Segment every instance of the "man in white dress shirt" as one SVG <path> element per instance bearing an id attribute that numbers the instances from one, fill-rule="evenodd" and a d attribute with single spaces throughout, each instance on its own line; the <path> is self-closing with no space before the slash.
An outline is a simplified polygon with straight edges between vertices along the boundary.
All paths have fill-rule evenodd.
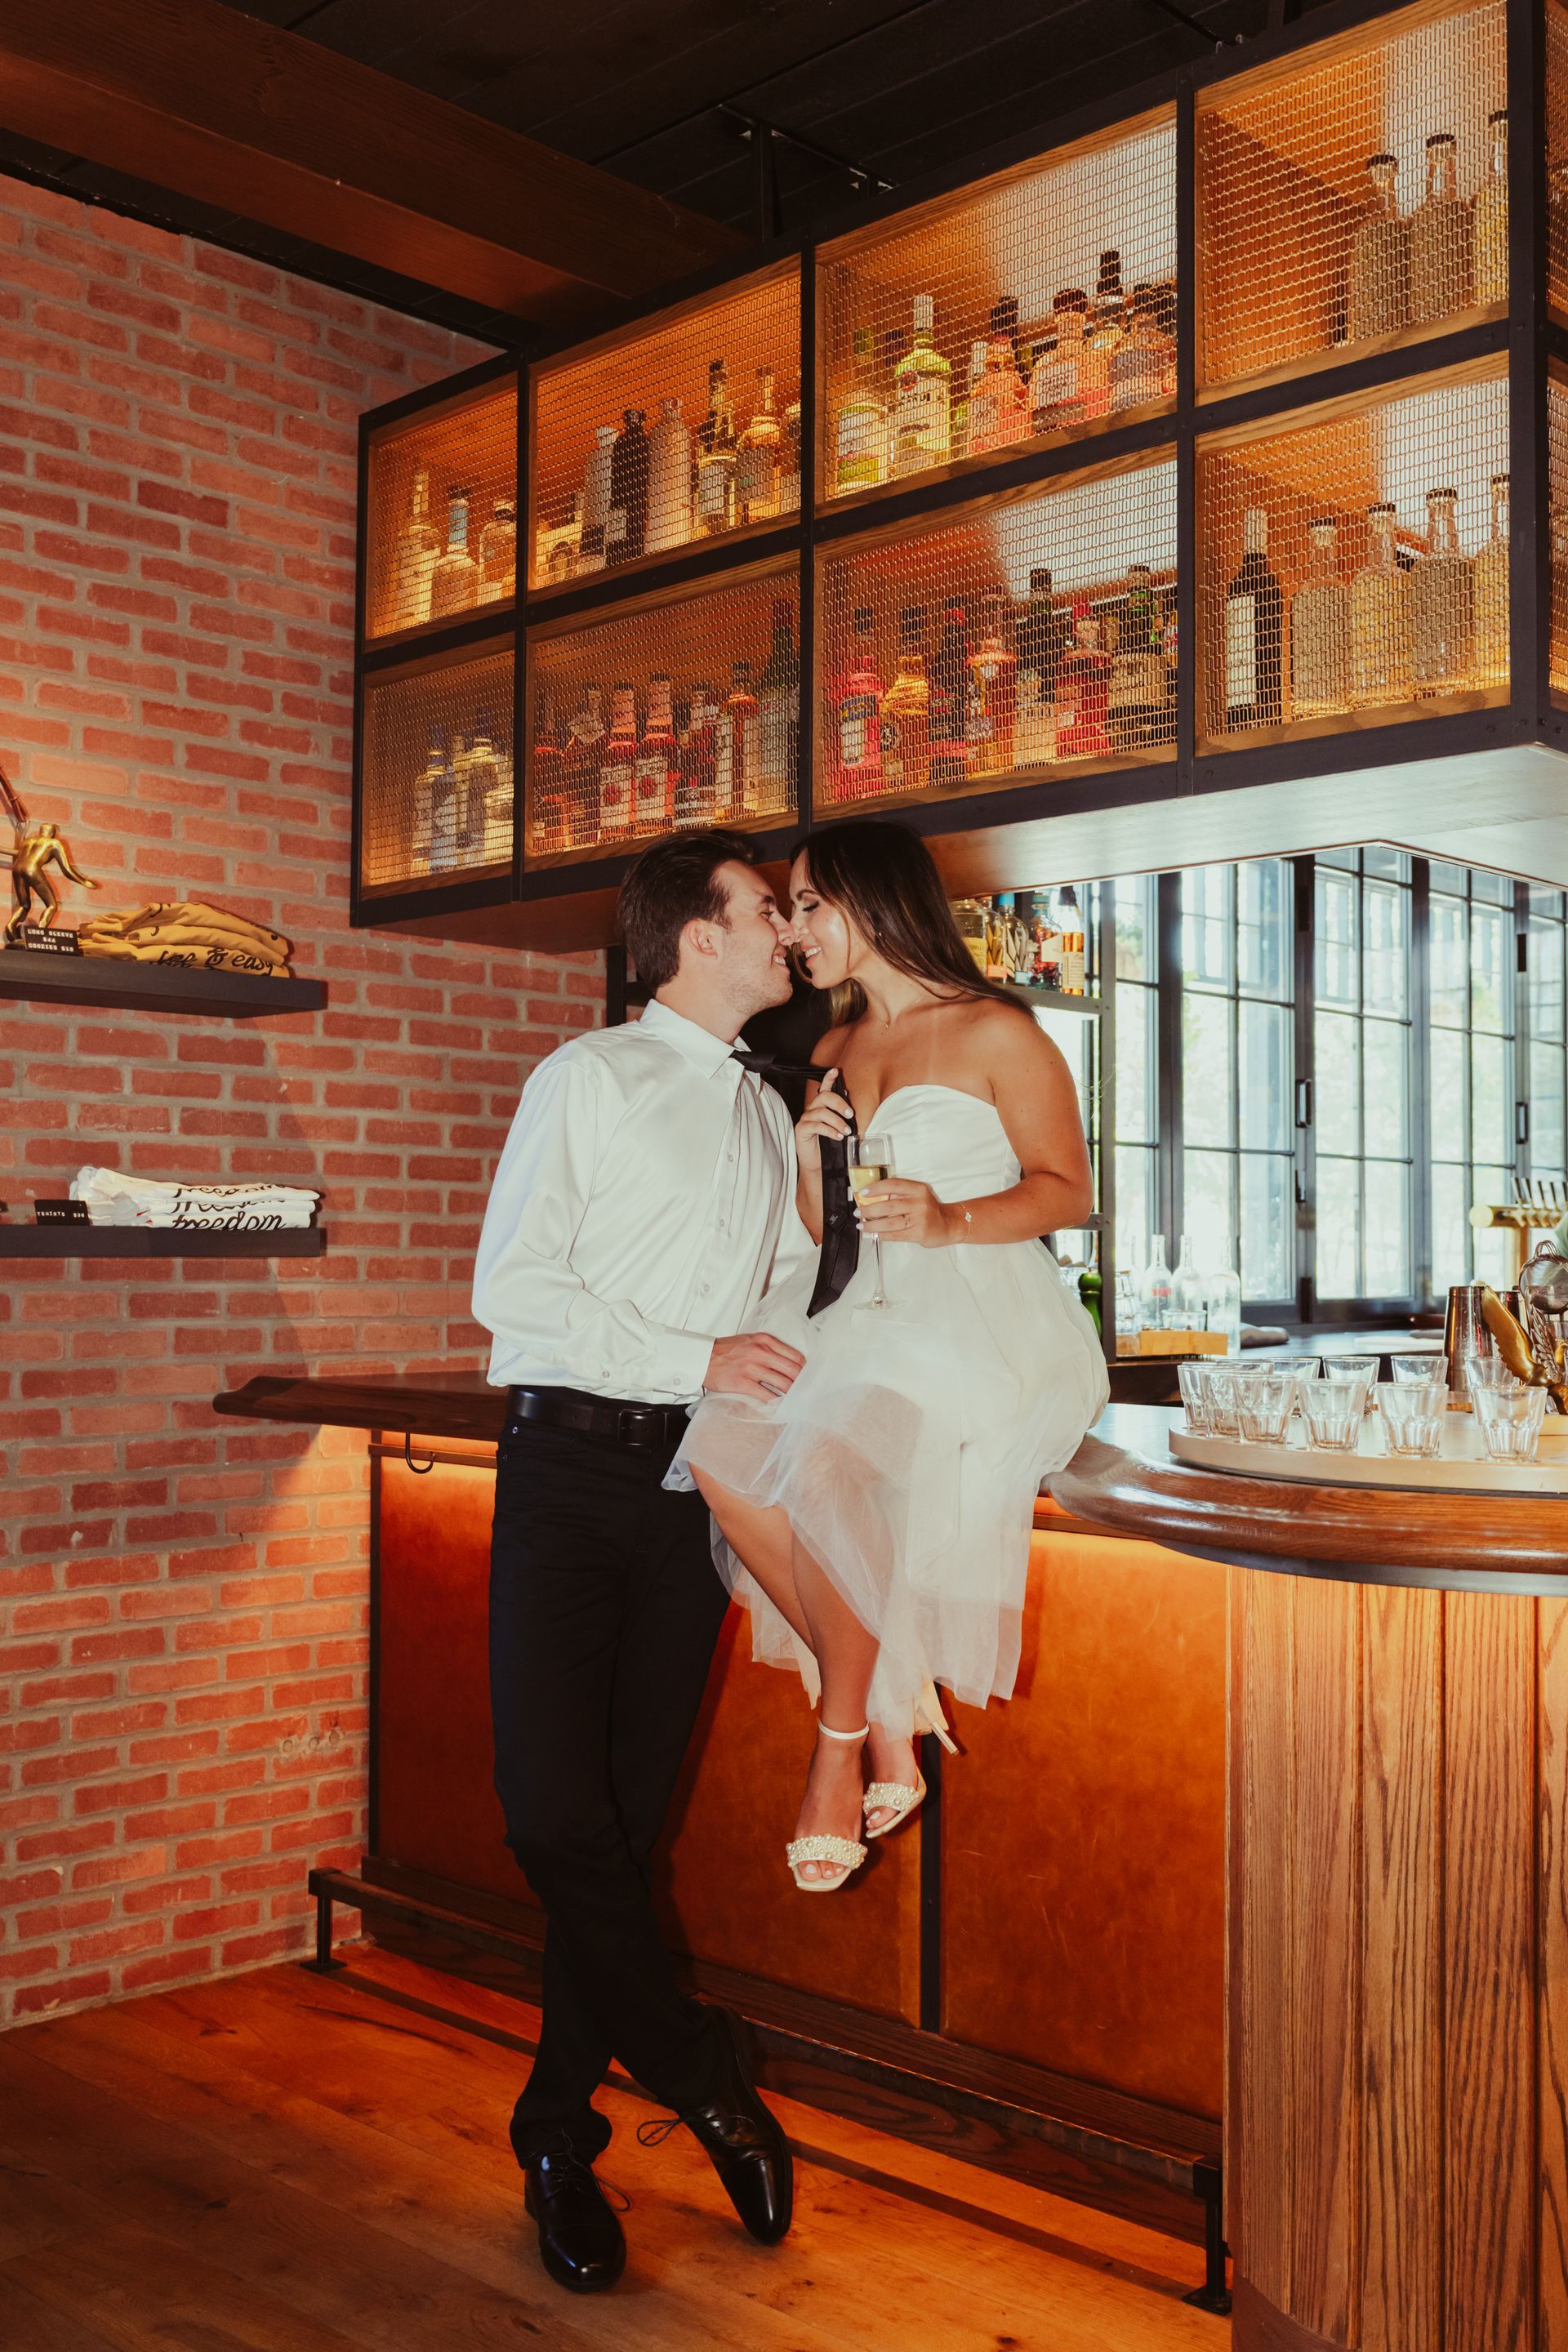
<path id="1" fill-rule="evenodd" d="M 648 1867 L 700 1701 L 727 1598 L 712 1562 L 707 1510 L 696 1493 L 666 1493 L 661 1483 L 692 1405 L 704 1390 L 761 1395 L 785 1391 L 804 1360 L 777 1339 L 747 1330 L 769 1278 L 795 1179 L 792 1124 L 783 1100 L 733 1058 L 743 1021 L 790 995 L 786 923 L 743 835 L 714 832 L 679 835 L 647 850 L 624 885 L 619 912 L 630 957 L 655 995 L 639 1022 L 575 1036 L 530 1076 L 498 1169 L 477 1256 L 473 1312 L 494 1337 L 489 1379 L 509 1388 L 509 1419 L 499 1454 L 491 1564 L 490 1655 L 497 1782 L 510 1846 L 548 1915 L 541 2046 L 510 2126 L 547 2271 L 579 2293 L 613 2285 L 625 2263 L 624 2237 L 591 2169 L 611 2130 L 591 2101 L 613 2057 L 695 2132 L 752 2234 L 773 2243 L 790 2225 L 788 2146 L 749 2080 L 731 2019 L 680 1994 L 657 1929 Z"/>

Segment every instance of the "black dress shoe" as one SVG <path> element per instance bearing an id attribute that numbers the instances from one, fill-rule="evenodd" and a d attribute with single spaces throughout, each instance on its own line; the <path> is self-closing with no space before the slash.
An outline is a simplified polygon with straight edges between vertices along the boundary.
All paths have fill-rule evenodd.
<path id="1" fill-rule="evenodd" d="M 789 2147 L 780 2127 L 752 2083 L 742 2054 L 737 2024 L 728 2011 L 715 2008 L 714 2019 L 721 2056 L 719 2085 L 708 2103 L 682 2110 L 678 2120 L 689 2126 L 708 2154 L 744 2227 L 752 2237 L 768 2245 L 781 2242 L 790 2227 L 793 2210 L 793 2167 Z"/>
<path id="2" fill-rule="evenodd" d="M 545 2270 L 557 2284 L 575 2293 L 592 2293 L 613 2287 L 623 2273 L 626 2258 L 625 2236 L 589 2162 L 573 2152 L 568 2143 L 542 2154 L 525 2167 L 525 2206 L 537 2223 L 541 2255 Z"/>

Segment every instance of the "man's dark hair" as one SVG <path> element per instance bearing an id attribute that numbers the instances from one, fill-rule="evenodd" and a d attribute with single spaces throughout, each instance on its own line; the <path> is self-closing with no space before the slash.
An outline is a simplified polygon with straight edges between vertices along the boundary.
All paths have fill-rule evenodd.
<path id="1" fill-rule="evenodd" d="M 756 863 L 754 846 L 745 835 L 721 828 L 679 833 L 654 844 L 639 856 L 621 887 L 616 912 L 628 956 L 640 980 L 651 992 L 673 980 L 679 969 L 680 933 L 692 919 L 726 922 L 728 896 L 717 878 L 720 867 L 735 861 L 750 867 Z"/>

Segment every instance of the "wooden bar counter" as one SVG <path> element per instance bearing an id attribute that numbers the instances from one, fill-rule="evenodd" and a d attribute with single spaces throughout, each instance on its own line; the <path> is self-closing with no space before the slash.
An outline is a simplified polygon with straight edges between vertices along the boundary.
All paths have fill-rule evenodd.
<path id="1" fill-rule="evenodd" d="M 811 1747 L 813 1721 L 795 1676 L 751 1663 L 745 1617 L 728 1619 L 662 1858 L 661 1898 L 670 1937 L 698 1988 L 729 2000 L 750 2020 L 766 2081 L 803 2096 L 1210 2246 L 1210 2305 L 1223 2307 L 1218 2214 L 1223 2079 L 1226 1570 L 1079 1526 L 1046 1500 L 1038 1513 L 1019 1689 L 1009 1706 L 955 1711 L 956 1759 L 925 1748 L 932 1796 L 918 1821 L 882 1843 L 842 1895 L 805 1902 L 791 1885 L 784 1862 Z M 383 1935 L 404 1920 L 484 1955 L 532 1965 L 542 1922 L 508 1848 L 493 1786 L 487 1667 L 488 1548 L 502 1397 L 474 1374 L 369 1381 L 258 1379 L 216 1402 L 224 1412 L 362 1427 L 372 1433 L 373 1645 L 370 1844 L 359 1876 L 343 1875 L 317 1893 L 362 1908 Z"/>
<path id="2" fill-rule="evenodd" d="M 1240 2352 L 1500 2352 L 1568 2346 L 1568 1501 L 1541 1496 L 1321 1485 L 1217 1473 L 1169 1460 L 1157 1432 L 1140 1454 L 1089 1440 L 1052 1492 L 1079 1520 L 1229 1563 L 1229 1857 L 1227 2232 L 1235 2256 L 1235 2341 Z"/>

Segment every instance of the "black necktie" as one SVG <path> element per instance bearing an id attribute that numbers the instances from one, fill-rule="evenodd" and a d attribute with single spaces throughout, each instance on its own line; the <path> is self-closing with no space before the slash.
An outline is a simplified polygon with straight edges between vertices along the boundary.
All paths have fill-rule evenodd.
<path id="1" fill-rule="evenodd" d="M 850 1123 L 844 1138 L 836 1140 L 824 1137 L 817 1139 L 822 1174 L 823 1227 L 816 1277 L 806 1313 L 813 1318 L 844 1293 L 858 1266 L 859 1233 L 854 1216 L 848 1176 L 848 1140 L 857 1131 L 851 1106 Z M 821 1084 L 828 1073 L 821 1066 L 791 1063 L 771 1054 L 736 1050 L 731 1056 L 759 1076 L 801 1076 Z M 840 1080 L 835 1087 L 848 1108 L 848 1098 Z"/>

